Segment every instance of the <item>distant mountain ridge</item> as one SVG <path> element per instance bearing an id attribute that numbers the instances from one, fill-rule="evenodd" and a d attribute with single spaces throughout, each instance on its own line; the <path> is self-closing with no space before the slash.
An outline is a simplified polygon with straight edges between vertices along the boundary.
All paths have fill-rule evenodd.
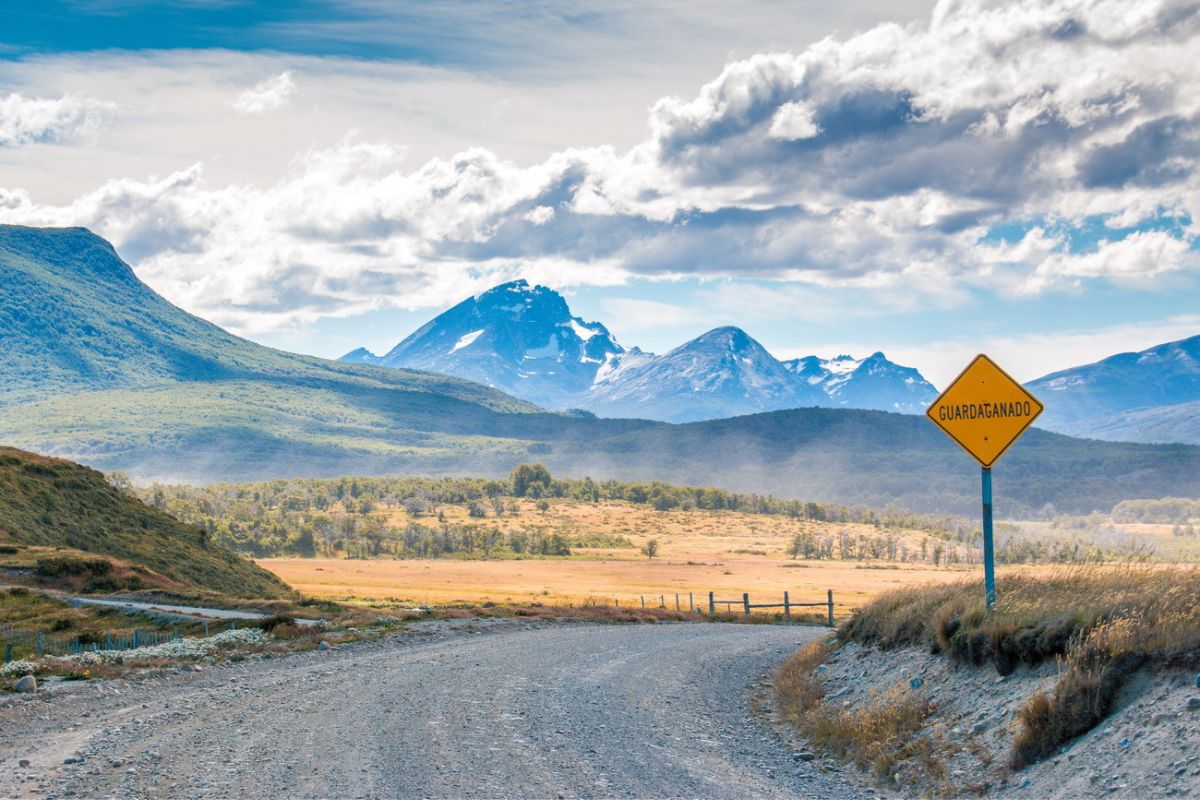
<path id="1" fill-rule="evenodd" d="M 645 418 L 673 422 L 694 421 L 800 407 L 845 407 L 921 413 L 938 393 L 916 370 L 891 363 L 880 351 L 858 362 L 845 355 L 827 362 L 813 356 L 786 362 L 777 360 L 743 330 L 735 327 L 716 328 L 660 356 L 620 345 L 604 325 L 573 316 L 564 298 L 553 290 L 519 280 L 501 285 L 464 301 L 431 320 L 380 358 L 360 347 L 342 357 L 341 361 L 422 369 L 476 380 L 552 409 L 576 407 L 604 416 Z"/>
<path id="2" fill-rule="evenodd" d="M 675 422 L 695 421 L 791 408 L 827 405 L 824 392 L 800 381 L 744 331 L 734 327 L 721 327 L 708 332 L 661 356 L 645 355 L 624 368 L 618 363 L 610 373 L 604 375 L 580 402 L 581 406 L 598 414 L 659 419 Z"/>
<path id="3" fill-rule="evenodd" d="M 1046 404 L 1046 411 L 1039 423 L 1042 427 L 1063 433 L 1122 441 L 1171 442 L 1200 444 L 1200 339 L 1199 335 L 1134 352 L 1117 354 L 1094 363 L 1055 372 L 1027 384 L 1028 388 Z"/>
<path id="4" fill-rule="evenodd" d="M 335 362 L 273 350 L 234 336 L 177 308 L 142 284 L 105 241 L 85 230 L 0 227 L 0 442 L 30 451 L 69 457 L 97 469 L 126 471 L 139 480 L 198 482 L 362 475 L 471 475 L 504 478 L 517 463 L 544 462 L 555 474 L 696 484 L 807 500 L 901 506 L 912 510 L 978 513 L 978 472 L 952 442 L 919 416 L 838 408 L 802 408 L 679 425 L 635 419 L 598 419 L 582 414 L 551 413 L 479 383 L 417 371 Z M 1007 515 L 1107 510 L 1122 499 L 1200 496 L 1200 447 L 1086 442 L 1043 431 L 1029 431 L 998 466 L 999 513 Z M 781 388 L 783 376 L 738 329 L 721 329 L 667 362 L 689 386 L 688 365 L 718 363 L 729 369 L 716 386 L 767 395 Z M 596 366 L 599 382 L 663 358 L 628 348 Z"/>

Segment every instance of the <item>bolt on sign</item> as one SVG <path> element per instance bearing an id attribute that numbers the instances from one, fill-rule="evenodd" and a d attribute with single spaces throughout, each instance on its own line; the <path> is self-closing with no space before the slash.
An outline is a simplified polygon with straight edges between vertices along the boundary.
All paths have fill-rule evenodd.
<path id="1" fill-rule="evenodd" d="M 952 439 L 961 446 L 985 468 L 990 468 L 1000 457 L 1025 431 L 1043 411 L 1043 405 L 987 356 L 980 353 L 926 411 L 927 416 Z"/>

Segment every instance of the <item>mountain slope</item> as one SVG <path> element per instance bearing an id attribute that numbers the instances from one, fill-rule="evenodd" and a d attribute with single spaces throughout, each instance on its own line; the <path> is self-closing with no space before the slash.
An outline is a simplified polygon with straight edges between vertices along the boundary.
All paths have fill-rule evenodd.
<path id="1" fill-rule="evenodd" d="M 1070 434 L 1133 441 L 1200 443 L 1200 423 L 1194 413 L 1194 404 L 1200 401 L 1200 335 L 1186 339 L 1163 344 L 1142 351 L 1118 354 L 1094 363 L 1052 373 L 1027 384 L 1028 388 L 1046 404 L 1047 409 L 1039 423 L 1042 427 Z"/>
<path id="2" fill-rule="evenodd" d="M 431 320 L 375 362 L 386 366 L 422 369 L 465 378 L 507 391 L 539 405 L 559 408 L 571 405 L 574 397 L 590 387 L 600 366 L 611 356 L 624 351 L 602 324 L 588 322 L 573 316 L 561 295 L 545 287 L 531 287 L 523 279 L 496 287 L 476 297 L 469 298 Z M 366 353 L 360 349 L 342 358 L 365 360 Z"/>
<path id="3" fill-rule="evenodd" d="M 431 375 L 364 368 L 271 349 L 233 335 L 174 306 L 142 284 L 106 241 L 84 229 L 47 229 L 0 225 L 0 266 L 4 278 L 0 290 L 0 374 L 0 403 L 45 397 L 53 393 L 154 386 L 175 383 L 274 379 L 285 382 L 345 381 L 359 385 L 432 392 L 503 411 L 536 411 L 533 407 L 471 383 Z"/>
<path id="4" fill-rule="evenodd" d="M 836 406 L 914 414 L 922 414 L 938 395 L 938 390 L 914 369 L 896 364 L 888 360 L 882 352 L 877 352 L 860 361 L 844 354 L 828 361 L 812 356 L 783 362 L 785 368 L 806 382 L 821 389 Z"/>
<path id="5" fill-rule="evenodd" d="M 644 417 L 677 422 L 711 419 L 768 410 L 827 404 L 827 397 L 819 390 L 797 379 L 756 341 L 739 328 L 723 327 L 708 332 L 659 357 L 652 356 L 604 374 L 580 406 L 606 415 Z"/>
<path id="6" fill-rule="evenodd" d="M 544 413 L 524 401 L 466 380 L 413 371 L 341 363 L 269 349 L 232 335 L 173 306 L 141 283 L 107 243 L 84 229 L 37 229 L 0 225 L 0 405 L 0 440 L 34 451 L 68 457 L 103 469 L 123 469 L 143 478 L 235 479 L 267 474 L 343 474 L 367 464 L 430 471 L 503 468 L 524 456 L 533 442 L 580 434 L 581 421 Z M 610 424 L 637 427 L 638 422 Z"/>
<path id="7" fill-rule="evenodd" d="M 46 458 L 11 448 L 0 447 L 0 538 L 14 543 L 63 547 L 116 558 L 143 565 L 164 576 L 199 589 L 205 589 L 238 598 L 280 598 L 292 594 L 288 587 L 272 574 L 221 547 L 207 542 L 196 527 L 183 524 L 110 486 L 101 474 L 67 461 Z"/>

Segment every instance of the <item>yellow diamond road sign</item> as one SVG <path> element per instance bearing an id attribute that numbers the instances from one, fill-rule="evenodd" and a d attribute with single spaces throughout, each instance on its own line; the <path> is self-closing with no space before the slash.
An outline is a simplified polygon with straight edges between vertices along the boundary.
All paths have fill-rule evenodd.
<path id="1" fill-rule="evenodd" d="M 1042 404 L 984 354 L 979 354 L 926 411 L 928 417 L 986 468 L 991 467 L 1012 443 L 1016 441 L 1042 412 Z"/>

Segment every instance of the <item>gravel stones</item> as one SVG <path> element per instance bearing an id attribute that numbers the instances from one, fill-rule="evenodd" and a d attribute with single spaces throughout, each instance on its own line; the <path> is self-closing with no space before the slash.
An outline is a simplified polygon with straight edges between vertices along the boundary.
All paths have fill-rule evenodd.
<path id="1" fill-rule="evenodd" d="M 38 685 L 36 679 L 33 675 L 27 675 L 18 679 L 14 687 L 16 692 L 26 694 L 36 693 L 38 689 Z"/>

